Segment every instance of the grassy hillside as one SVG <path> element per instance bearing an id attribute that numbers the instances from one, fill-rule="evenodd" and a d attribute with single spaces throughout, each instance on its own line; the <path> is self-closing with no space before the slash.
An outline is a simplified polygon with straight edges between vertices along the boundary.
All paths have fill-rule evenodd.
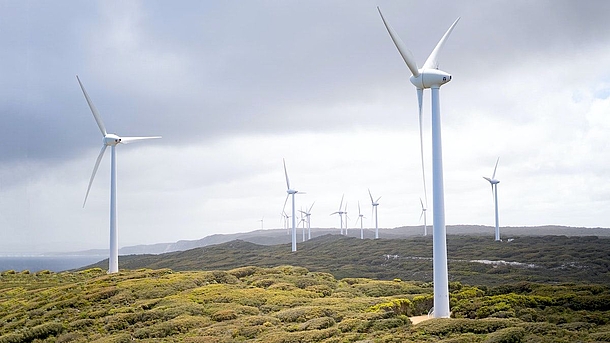
<path id="1" fill-rule="evenodd" d="M 160 255 L 141 255 L 121 256 L 119 260 L 120 268 L 129 269 L 149 268 L 153 269 L 168 268 L 178 271 L 197 270 L 226 270 L 247 265 L 265 267 L 272 267 L 286 264 L 305 267 L 312 271 L 327 272 L 340 279 L 347 277 L 361 277 L 390 280 L 397 278 L 407 280 L 432 282 L 432 237 L 417 237 L 402 239 L 361 240 L 356 238 L 336 235 L 327 235 L 298 244 L 298 251 L 292 254 L 289 244 L 267 246 L 241 241 L 234 241 L 217 245 Z M 451 281 L 459 281 L 465 284 L 490 286 L 522 281 L 551 283 L 568 282 L 610 284 L 610 238 L 551 236 L 529 237 L 516 237 L 510 242 L 496 242 L 488 237 L 449 235 L 448 240 L 449 275 Z M 107 268 L 107 259 L 91 267 Z"/>
<path id="2" fill-rule="evenodd" d="M 405 282 L 400 280 L 380 281 L 362 278 L 335 279 L 331 274 L 311 271 L 301 267 L 280 266 L 272 268 L 246 267 L 223 271 L 173 272 L 169 269 L 125 271 L 107 276 L 101 269 L 59 273 L 41 272 L 35 274 L 7 271 L 0 274 L 0 343 L 15 342 L 204 342 L 208 343 L 235 342 L 289 343 L 296 342 L 541 342 L 607 342 L 610 338 L 610 287 L 598 285 L 549 285 L 526 283 L 481 288 L 467 287 L 455 282 L 451 283 L 451 303 L 455 319 L 434 319 L 412 326 L 408 317 L 426 313 L 432 304 L 431 283 Z"/>

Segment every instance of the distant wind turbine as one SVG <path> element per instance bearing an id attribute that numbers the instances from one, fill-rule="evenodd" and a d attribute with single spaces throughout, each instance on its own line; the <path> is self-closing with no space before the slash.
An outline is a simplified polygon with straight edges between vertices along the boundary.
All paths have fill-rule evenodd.
<path id="1" fill-rule="evenodd" d="M 301 223 L 303 224 L 302 227 L 302 242 L 305 242 L 306 240 L 305 226 L 306 224 L 306 218 L 303 214 L 302 208 L 298 211 L 301 213 L 299 223 L 298 225 L 301 225 Z"/>
<path id="2" fill-rule="evenodd" d="M 264 216 L 259 220 L 261 223 L 261 230 L 265 229 L 264 228 Z"/>
<path id="3" fill-rule="evenodd" d="M 345 222 L 345 234 L 347 237 L 348 233 L 348 214 L 347 209 L 348 205 L 346 201 L 345 210 L 344 208 Z"/>
<path id="4" fill-rule="evenodd" d="M 378 6 L 379 14 L 395 46 L 412 74 L 410 81 L 416 87 L 418 100 L 420 117 L 422 112 L 423 90 L 427 88 L 431 88 L 432 98 L 432 150 L 433 172 L 433 248 L 434 318 L 446 318 L 450 316 L 449 301 L 445 216 L 444 201 L 444 187 L 442 161 L 441 127 L 440 108 L 440 87 L 451 80 L 451 75 L 443 71 L 439 70 L 438 55 L 455 26 L 460 18 L 455 21 L 445 33 L 429 56 L 421 69 L 419 69 L 412 53 L 404 44 L 393 29 L 386 21 Z"/>
<path id="5" fill-rule="evenodd" d="M 301 211 L 301 213 L 303 213 L 305 215 L 307 224 L 308 238 L 306 239 L 310 240 L 311 238 L 311 227 L 310 223 L 311 211 L 315 203 L 315 200 L 307 211 Z"/>
<path id="6" fill-rule="evenodd" d="M 289 197 L 292 194 L 292 252 L 295 252 L 297 250 L 296 233 L 296 226 L 295 203 L 295 194 L 299 193 L 301 194 L 305 194 L 304 192 L 300 192 L 291 188 L 285 162 L 283 159 L 285 175 L 287 187 L 287 196 L 284 205 L 284 210 Z"/>
<path id="7" fill-rule="evenodd" d="M 378 239 L 379 237 L 378 229 L 378 225 L 377 206 L 379 205 L 379 201 L 381 198 L 381 196 L 375 200 L 373 200 L 372 193 L 371 195 L 370 189 L 368 190 L 371 201 L 372 209 L 373 214 L 375 218 L 375 239 Z"/>
<path id="8" fill-rule="evenodd" d="M 491 178 L 486 177 L 482 177 L 485 179 L 490 183 L 492 190 L 492 196 L 494 197 L 495 211 L 495 241 L 499 241 L 501 240 L 500 235 L 499 224 L 498 207 L 497 184 L 501 182 L 495 178 L 497 168 L 499 160 L 499 156 L 498 158 L 494 169 L 494 171 Z"/>
<path id="9" fill-rule="evenodd" d="M 330 214 L 331 215 L 333 215 L 338 214 L 340 218 L 340 223 L 341 235 L 343 235 L 343 216 L 341 216 L 345 213 L 342 210 L 342 205 L 344 197 L 344 193 L 342 196 L 342 198 L 340 204 L 339 210 Z"/>
<path id="10" fill-rule="evenodd" d="M 424 222 L 424 236 L 427 236 L 427 221 L 426 214 L 427 208 L 425 207 L 423 202 L 421 198 L 420 197 L 420 201 L 422 209 L 419 220 L 421 220 L 423 216 Z"/>
<path id="11" fill-rule="evenodd" d="M 358 213 L 358 217 L 356 221 L 356 225 L 359 219 L 360 220 L 361 228 L 360 234 L 360 238 L 362 239 L 364 238 L 363 235 L 363 218 L 365 218 L 363 214 L 362 215 L 360 205 L 358 200 L 358 208 L 359 212 Z"/>
<path id="12" fill-rule="evenodd" d="M 287 234 L 288 236 L 290 233 L 289 227 L 288 225 L 288 221 L 290 217 L 284 212 L 286 211 L 282 211 L 281 215 L 282 217 L 283 224 Z"/>
<path id="13" fill-rule="evenodd" d="M 83 204 L 84 209 L 94 178 L 107 147 L 111 147 L 111 166 L 110 170 L 111 174 L 110 191 L 110 237 L 109 260 L 109 268 L 108 273 L 114 273 L 118 272 L 118 237 L 117 218 L 116 214 L 117 210 L 116 197 L 117 179 L 116 154 L 115 149 L 118 144 L 124 144 L 142 140 L 155 139 L 161 138 L 160 136 L 138 137 L 121 137 L 115 134 L 107 133 L 103 122 L 100 115 L 88 95 L 78 76 L 76 76 L 78 82 L 103 137 L 103 146 L 97 158 L 88 186 L 85 198 Z"/>

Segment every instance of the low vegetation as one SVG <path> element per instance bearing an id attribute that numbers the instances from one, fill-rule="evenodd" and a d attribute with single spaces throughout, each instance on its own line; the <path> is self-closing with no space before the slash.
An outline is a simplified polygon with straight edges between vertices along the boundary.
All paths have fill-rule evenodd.
<path id="1" fill-rule="evenodd" d="M 202 271 L 176 272 L 169 269 L 143 269 L 108 275 L 103 270 L 96 268 L 75 272 L 54 273 L 46 271 L 31 273 L 5 271 L 0 276 L 0 342 L 204 342 L 338 342 L 606 342 L 610 336 L 610 286 L 578 283 L 555 285 L 525 282 L 489 286 L 466 286 L 457 281 L 450 284 L 453 318 L 428 320 L 414 326 L 408 317 L 426 314 L 432 305 L 432 288 L 430 282 L 355 278 L 336 279 L 332 274 L 312 271 L 302 267 L 280 266 L 269 268 L 250 266 L 221 271 Z"/>
<path id="2" fill-rule="evenodd" d="M 292 253 L 289 244 L 265 246 L 242 241 L 233 241 L 213 246 L 159 255 L 140 255 L 122 256 L 119 261 L 121 268 L 133 270 L 143 268 L 159 269 L 168 268 L 177 271 L 206 270 L 226 270 L 246 265 L 265 267 L 273 267 L 285 264 L 303 266 L 312 271 L 331 273 L 335 278 L 362 277 L 386 280 L 399 279 L 432 282 L 432 237 L 415 237 L 404 239 L 361 240 L 357 238 L 334 235 L 327 235 L 298 244 L 298 252 Z M 504 242 L 495 242 L 492 237 L 463 236 L 449 235 L 447 239 L 450 281 L 458 281 L 464 284 L 493 286 L 520 281 L 546 283 L 579 282 L 610 284 L 610 238 L 551 236 L 508 237 Z M 89 267 L 108 268 L 107 260 Z"/>

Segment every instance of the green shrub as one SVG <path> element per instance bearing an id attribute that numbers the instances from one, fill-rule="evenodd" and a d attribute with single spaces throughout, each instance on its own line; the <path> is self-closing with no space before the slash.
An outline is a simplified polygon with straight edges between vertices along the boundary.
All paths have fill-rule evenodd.
<path id="1" fill-rule="evenodd" d="M 487 343 L 520 343 L 525 335 L 525 330 L 520 327 L 511 327 L 507 328 L 501 329 L 488 335 L 487 338 L 482 342 Z"/>
<path id="2" fill-rule="evenodd" d="M 227 273 L 232 275 L 240 279 L 245 277 L 250 276 L 258 272 L 261 268 L 253 266 L 247 266 L 245 267 L 237 268 L 227 271 Z"/>
<path id="3" fill-rule="evenodd" d="M 138 339 L 153 338 L 162 338 L 174 335 L 189 332 L 187 331 L 202 322 L 202 318 L 187 316 L 181 316 L 169 321 L 165 321 L 136 330 L 133 336 Z"/>
<path id="4" fill-rule="evenodd" d="M 407 316 L 402 315 L 394 318 L 380 319 L 373 321 L 370 326 L 370 331 L 385 331 L 393 328 L 410 325 L 411 323 Z"/>
<path id="5" fill-rule="evenodd" d="M 339 330 L 343 332 L 362 332 L 362 329 L 367 327 L 368 321 L 356 318 L 349 318 L 342 320 L 338 325 Z"/>
<path id="6" fill-rule="evenodd" d="M 216 321 L 224 321 L 236 319 L 238 317 L 237 313 L 233 310 L 232 310 L 226 309 L 228 310 L 224 310 L 218 311 L 212 314 L 211 318 Z"/>
<path id="7" fill-rule="evenodd" d="M 423 333 L 436 336 L 446 336 L 453 333 L 464 333 L 487 334 L 513 325 L 513 322 L 507 319 L 483 319 L 479 320 L 465 319 L 432 319 L 423 322 L 415 326 L 417 330 Z"/>
<path id="8" fill-rule="evenodd" d="M 334 326 L 336 323 L 334 319 L 330 317 L 322 317 L 318 318 L 314 318 L 307 321 L 306 322 L 299 325 L 298 328 L 299 331 L 310 330 L 316 330 L 325 329 Z"/>
<path id="9" fill-rule="evenodd" d="M 317 294 L 322 297 L 332 296 L 333 292 L 332 288 L 326 285 L 316 284 L 317 285 L 313 285 L 305 287 L 305 291 L 313 292 Z"/>
<path id="10" fill-rule="evenodd" d="M 481 336 L 476 335 L 472 333 L 467 333 L 459 335 L 459 336 L 441 340 L 440 343 L 472 343 L 481 342 L 482 340 Z"/>
<path id="11" fill-rule="evenodd" d="M 257 280 L 252 283 L 253 286 L 261 288 L 267 288 L 272 285 L 277 281 L 273 279 L 266 278 L 266 279 Z"/>
<path id="12" fill-rule="evenodd" d="M 592 333 L 588 336 L 593 339 L 594 339 L 599 342 L 610 342 L 610 331 L 604 331 L 606 332 L 600 332 Z"/>
<path id="13" fill-rule="evenodd" d="M 434 306 L 434 298 L 432 294 L 427 294 L 425 295 L 416 296 L 412 299 L 413 307 L 413 315 L 421 315 L 428 314 L 429 310 Z"/>
<path id="14" fill-rule="evenodd" d="M 70 342 L 77 341 L 81 340 L 82 342 L 84 340 L 84 336 L 81 334 L 77 332 L 71 332 L 63 334 L 62 334 L 57 337 L 56 342 L 57 343 L 65 343 Z"/>
<path id="15" fill-rule="evenodd" d="M 381 311 L 391 312 L 395 315 L 401 315 L 412 316 L 414 311 L 414 305 L 410 300 L 406 299 L 394 299 L 390 301 L 382 303 L 372 306 L 369 310 L 374 312 Z"/>
<path id="16" fill-rule="evenodd" d="M 286 309 L 275 313 L 274 316 L 283 322 L 286 323 L 305 322 L 309 320 L 314 318 L 327 317 L 331 317 L 335 319 L 340 319 L 336 311 L 332 309 L 323 307 L 302 306 L 297 308 Z"/>

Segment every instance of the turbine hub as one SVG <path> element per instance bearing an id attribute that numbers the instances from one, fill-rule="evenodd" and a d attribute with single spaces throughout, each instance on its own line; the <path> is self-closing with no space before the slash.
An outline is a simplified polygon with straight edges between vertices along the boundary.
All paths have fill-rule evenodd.
<path id="1" fill-rule="evenodd" d="M 107 134 L 103 139 L 103 143 L 107 146 L 115 146 L 120 143 L 121 143 L 122 138 L 115 134 Z"/>
<path id="2" fill-rule="evenodd" d="M 449 73 L 436 69 L 419 69 L 420 74 L 417 77 L 411 76 L 410 80 L 412 84 L 418 88 L 423 88 L 421 89 L 439 87 L 448 82 L 451 81 L 452 77 Z"/>
<path id="3" fill-rule="evenodd" d="M 287 192 L 289 194 L 294 194 L 298 193 L 298 191 L 290 189 L 288 189 Z"/>

